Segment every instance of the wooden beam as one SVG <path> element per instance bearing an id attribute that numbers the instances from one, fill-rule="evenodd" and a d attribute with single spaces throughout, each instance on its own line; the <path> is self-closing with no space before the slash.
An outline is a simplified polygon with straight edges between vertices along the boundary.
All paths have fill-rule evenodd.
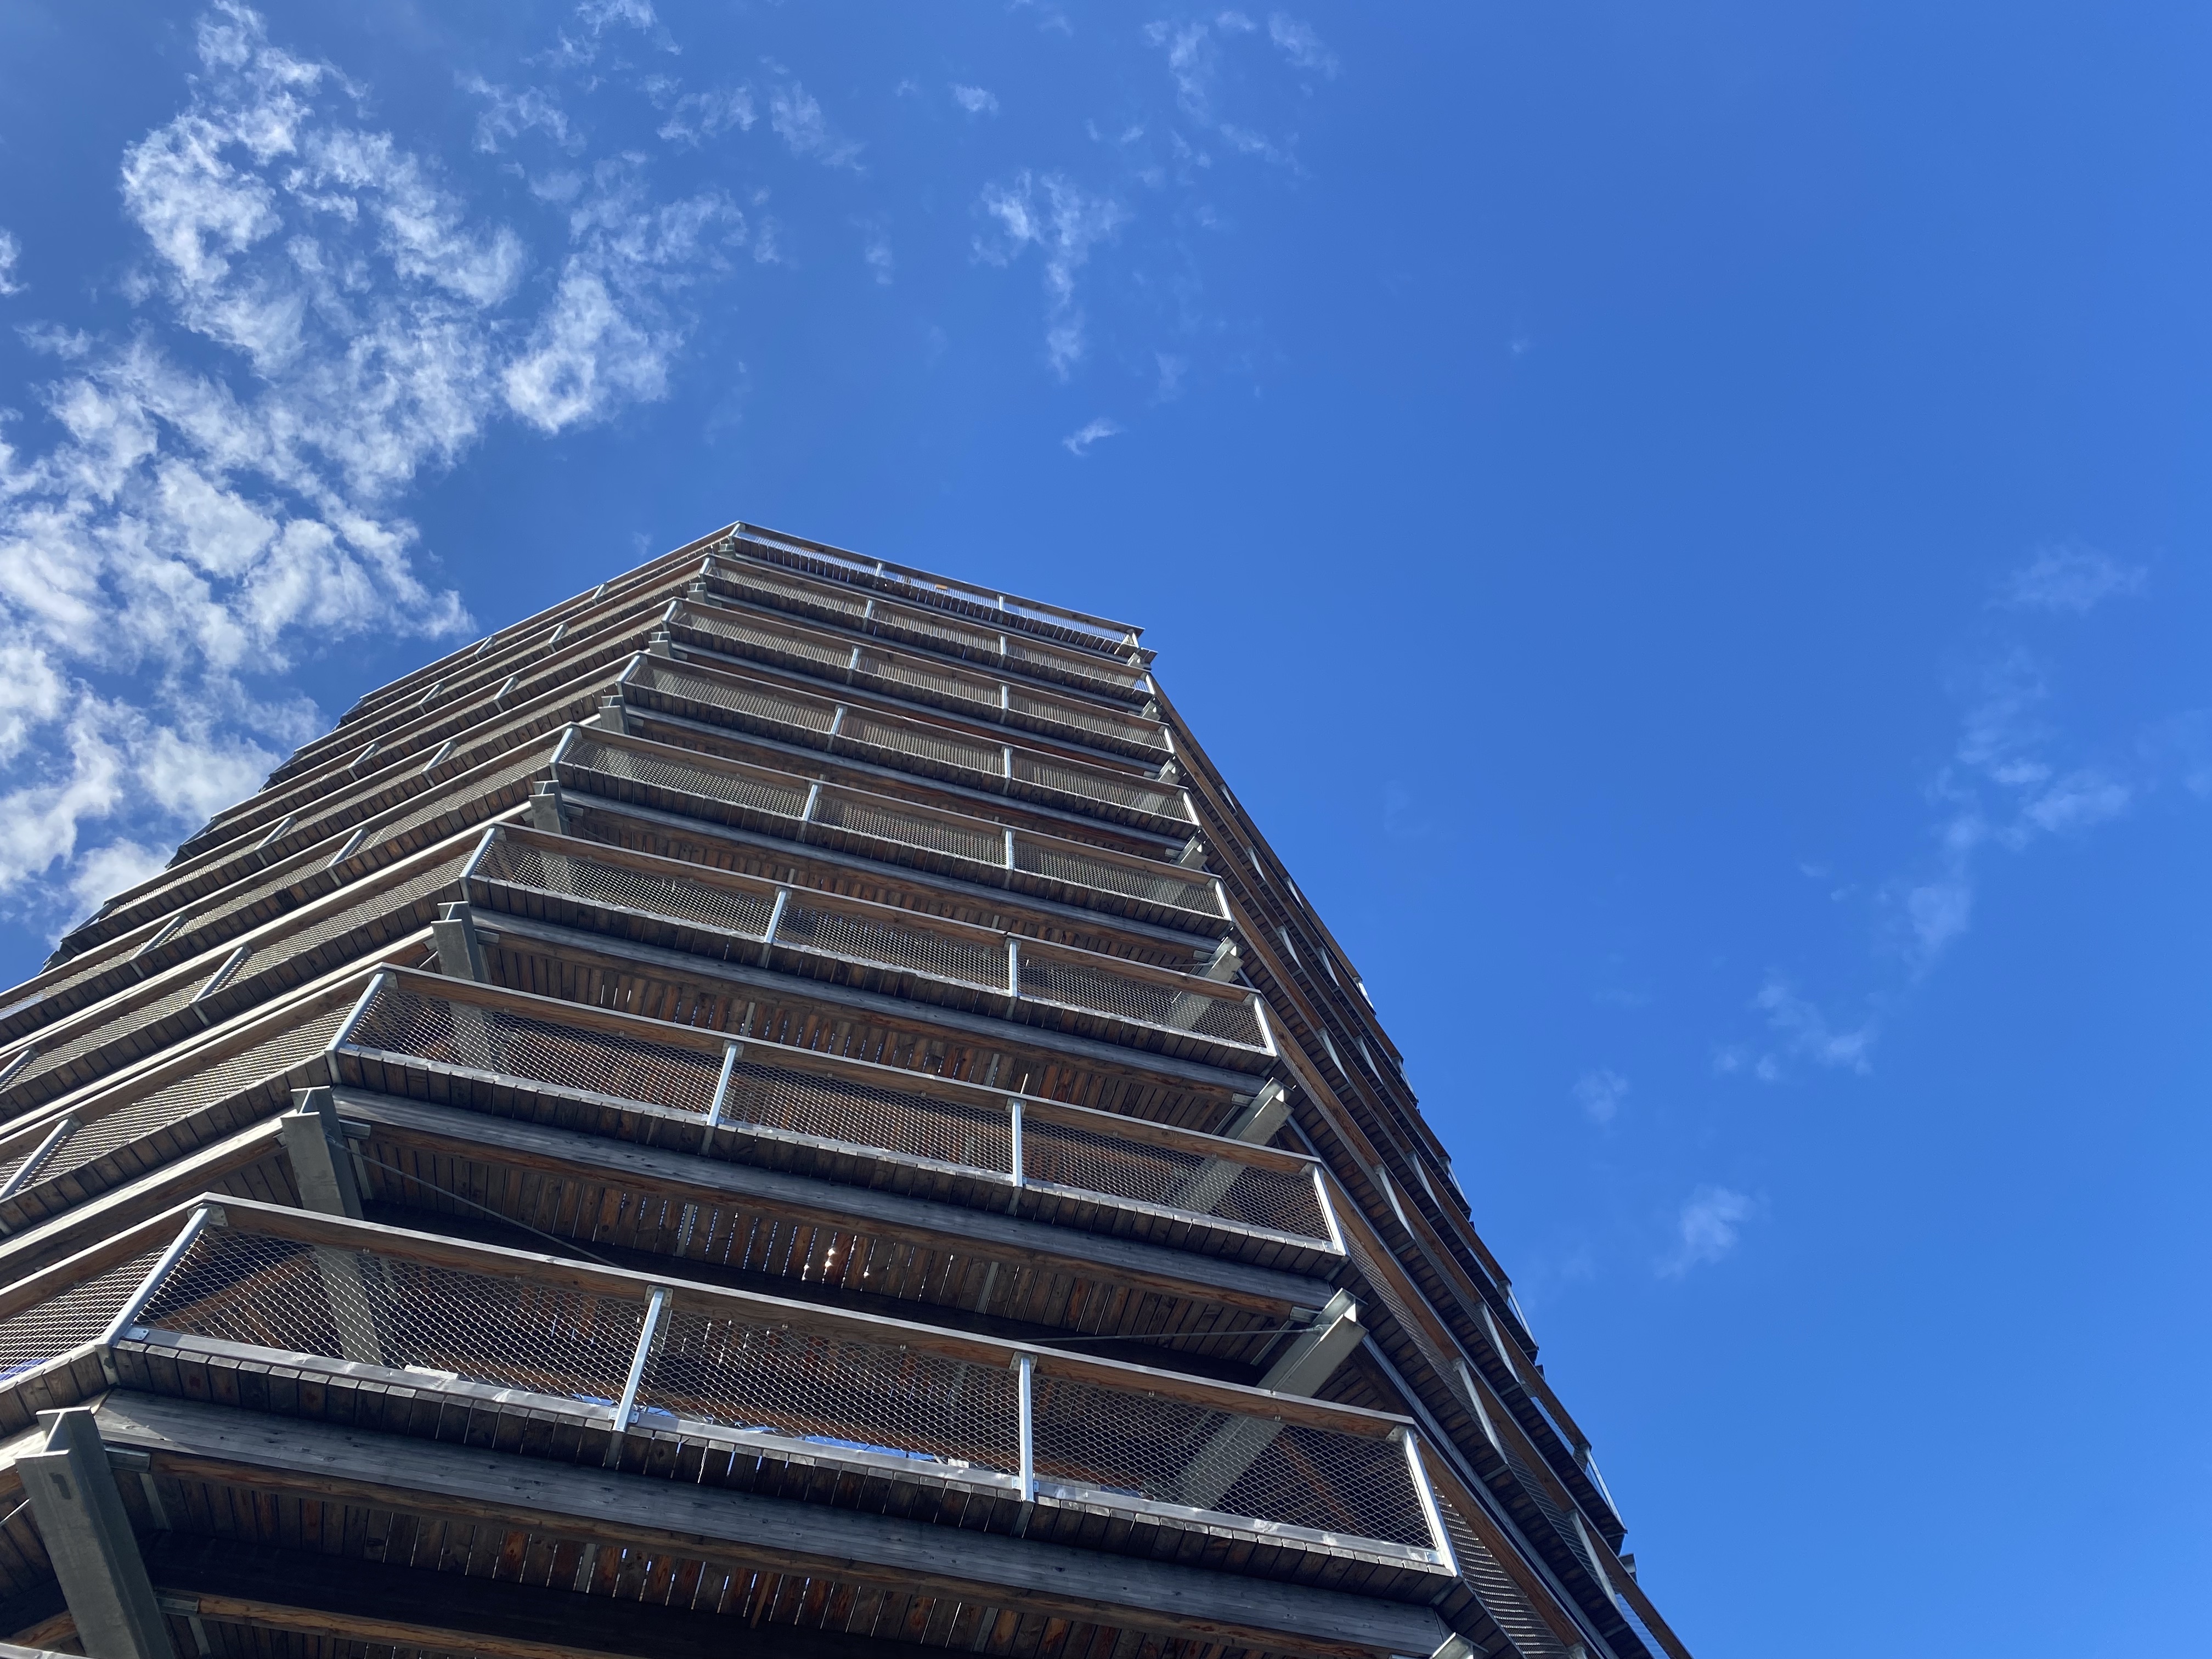
<path id="1" fill-rule="evenodd" d="M 1199 1254 L 861 1187 L 835 1186 L 803 1176 L 669 1149 L 362 1091 L 340 1089 L 335 1097 L 343 1114 L 431 1146 L 445 1156 L 505 1163 L 547 1173 L 618 1179 L 700 1202 L 763 1204 L 825 1228 L 862 1231 L 928 1249 L 1028 1257 L 1181 1297 L 1197 1293 L 1279 1318 L 1292 1307 L 1318 1307 L 1330 1293 L 1322 1279 L 1240 1263 L 1231 1257 Z"/>
<path id="2" fill-rule="evenodd" d="M 156 1475 L 445 1516 L 631 1548 L 681 1552 L 748 1568 L 866 1583 L 1061 1616 L 1333 1659 L 1433 1653 L 1448 1632 L 1429 1608 L 1170 1564 L 493 1452 L 118 1390 L 99 1406 L 99 1421 L 110 1443 L 148 1452 Z"/>
<path id="3" fill-rule="evenodd" d="M 918 1644 L 823 1630 L 747 1626 L 729 1615 L 449 1571 L 435 1571 L 222 1539 L 170 1534 L 156 1540 L 148 1552 L 149 1571 L 169 1610 L 208 1620 L 331 1639 L 459 1652 L 498 1659 L 726 1659 L 734 1649 L 769 1659 L 944 1659 L 944 1651 Z"/>

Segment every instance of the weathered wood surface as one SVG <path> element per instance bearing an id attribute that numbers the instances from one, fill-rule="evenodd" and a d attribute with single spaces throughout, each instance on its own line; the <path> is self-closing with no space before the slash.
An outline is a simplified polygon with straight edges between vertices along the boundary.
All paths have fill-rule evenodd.
<path id="1" fill-rule="evenodd" d="M 1000 1602 L 1011 1597 L 1072 1617 L 1111 1619 L 1263 1649 L 1285 1649 L 1329 1659 L 1433 1652 L 1446 1632 L 1426 1607 L 960 1529 L 754 1497 L 750 1494 L 224 1409 L 196 1402 L 118 1391 L 99 1406 L 100 1431 L 111 1444 L 147 1451 L 156 1474 L 552 1530 L 605 1544 L 699 1551 L 785 1571 L 926 1586 L 939 1593 Z"/>

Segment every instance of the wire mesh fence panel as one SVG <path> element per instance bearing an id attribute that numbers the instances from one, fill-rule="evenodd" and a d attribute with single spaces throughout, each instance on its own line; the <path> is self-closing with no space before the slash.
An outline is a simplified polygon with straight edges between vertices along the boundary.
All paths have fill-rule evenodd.
<path id="1" fill-rule="evenodd" d="M 900 769 L 994 787 L 1008 776 L 1008 749 L 920 720 L 849 708 L 838 722 L 835 701 L 716 680 L 647 661 L 625 683 L 641 696 L 663 696 L 715 710 L 744 729 L 836 750 Z M 1177 793 L 1094 767 L 1018 749 L 1012 750 L 1012 779 L 1026 792 L 1084 810 L 1104 805 L 1181 824 L 1190 820 Z"/>
<path id="2" fill-rule="evenodd" d="M 1033 672 L 1127 697 L 1142 698 L 1145 684 L 1137 672 L 1105 659 L 1083 658 L 1073 653 L 1027 645 L 1017 639 L 1008 636 L 1004 642 L 1006 659 Z"/>
<path id="3" fill-rule="evenodd" d="M 1438 1494 L 1438 1509 L 1464 1583 L 1490 1616 L 1526 1659 L 1569 1659 L 1568 1650 L 1537 1613 L 1523 1591 L 1449 1500 Z"/>
<path id="4" fill-rule="evenodd" d="M 808 786 L 796 780 L 768 779 L 695 765 L 586 738 L 573 745 L 564 758 L 568 765 L 651 787 L 704 797 L 789 820 L 798 821 L 805 810 Z"/>
<path id="5" fill-rule="evenodd" d="M 863 647 L 852 668 L 854 679 L 871 681 L 891 693 L 920 701 L 995 711 L 1002 705 L 1001 690 L 999 682 L 935 668 L 906 657 Z"/>
<path id="6" fill-rule="evenodd" d="M 981 823 L 901 808 L 883 799 L 824 788 L 817 802 L 814 822 L 861 839 L 922 849 L 979 865 L 1004 867 L 1005 834 Z"/>
<path id="7" fill-rule="evenodd" d="M 504 839 L 493 842 L 476 866 L 476 877 L 489 882 L 508 884 L 591 903 L 674 919 L 755 939 L 764 934 L 773 909 L 773 897 L 752 891 L 637 870 L 551 851 L 532 845 Z"/>
<path id="8" fill-rule="evenodd" d="M 62 1141 L 40 1165 L 34 1178 L 40 1185 L 81 1170 L 122 1147 L 174 1126 L 205 1109 L 245 1093 L 321 1053 L 347 1012 L 343 1006 L 327 1009 L 185 1078 L 154 1090 L 136 1101 L 88 1121 Z"/>
<path id="9" fill-rule="evenodd" d="M 426 786 L 429 755 L 437 752 L 439 742 L 430 741 L 428 754 L 419 747 L 379 749 L 355 770 L 333 771 L 306 781 L 283 796 L 250 801 L 254 812 L 238 824 L 238 838 L 258 836 L 288 812 L 326 814 L 330 807 L 384 799 L 396 793 L 416 793 Z M 439 769 L 447 774 L 493 759 L 592 706 L 610 676 L 574 686 L 567 705 L 520 712 L 498 724 L 502 711 L 491 702 L 441 723 L 453 736 L 453 745 Z M 526 689 L 509 695 L 508 706 L 538 693 Z M 558 684 L 564 676 L 554 676 L 537 690 L 541 691 Z M 334 803 L 331 793 L 343 789 L 349 792 Z M 310 826 L 295 824 L 294 833 Z"/>
<path id="10" fill-rule="evenodd" d="M 982 989 L 1007 991 L 1007 955 L 1003 944 L 903 923 L 882 922 L 794 900 L 787 906 L 778 927 L 775 944 L 855 963 L 907 971 Z"/>
<path id="11" fill-rule="evenodd" d="M 718 562 L 714 571 L 716 580 L 782 608 L 791 608 L 844 619 L 860 617 L 867 609 L 867 601 L 859 595 L 780 579 L 741 565 Z"/>
<path id="12" fill-rule="evenodd" d="M 0 1323 L 0 1381 L 12 1377 L 100 1337 L 157 1261 L 162 1251 L 157 1247 L 67 1290 Z"/>
<path id="13" fill-rule="evenodd" d="M 871 630 L 883 635 L 973 658 L 997 659 L 1000 654 L 998 634 L 893 606 L 878 606 L 871 620 Z"/>
<path id="14" fill-rule="evenodd" d="M 502 1275 L 453 1268 L 390 1255 L 316 1245 L 216 1226 L 205 1231 L 155 1291 L 137 1323 L 161 1331 L 422 1372 L 611 1407 L 619 1398 L 643 1328 L 645 1302 Z"/>
<path id="15" fill-rule="evenodd" d="M 898 1345 L 866 1342 L 828 1333 L 677 1309 L 672 1314 L 647 1364 L 639 1395 L 640 1406 L 684 1418 L 823 1445 L 1010 1474 L 1018 1473 L 1018 1398 L 1014 1376 L 1008 1368 L 969 1363 Z"/>
<path id="16" fill-rule="evenodd" d="M 423 996 L 399 982 L 387 981 L 377 992 L 346 1046 L 416 1058 L 477 1072 L 500 1073 L 569 1091 L 706 1114 L 712 1103 L 721 1061 L 716 1053 L 581 1025 L 569 1025 L 475 1002 Z"/>
<path id="17" fill-rule="evenodd" d="M 86 1082 L 199 1026 L 196 1018 L 173 1024 L 210 990 L 212 969 L 225 958 L 214 951 L 184 967 L 180 979 L 137 1008 L 120 1006 L 111 998 L 84 1026 L 61 1041 L 41 1040 L 31 1063 L 9 1073 L 0 1092 L 0 1116 Z M 458 854 L 400 883 L 386 884 L 356 902 L 262 941 L 226 975 L 224 988 L 240 987 L 364 930 L 387 939 L 426 920 L 417 906 L 452 884 L 468 854 Z M 238 998 L 225 998 L 225 1014 L 243 1005 Z"/>
<path id="18" fill-rule="evenodd" d="M 47 1031 L 34 1043 L 30 1060 L 7 1072 L 0 1092 L 0 1117 L 12 1116 L 54 1094 L 55 1074 L 102 1049 L 184 1012 L 198 995 L 207 977 L 204 969 L 180 980 L 163 994 L 138 1007 L 118 1010 L 111 1003 L 100 1010 L 100 1017 L 64 1038 Z"/>
<path id="19" fill-rule="evenodd" d="M 1044 1372 L 1035 1380 L 1034 1431 L 1036 1472 L 1041 1479 L 1159 1503 L 1253 1517 L 1285 1525 L 1427 1548 L 1432 1545 L 1425 1512 L 1400 1443 L 1200 1406 L 1188 1401 L 1101 1386 Z"/>
<path id="20" fill-rule="evenodd" d="M 403 881 L 385 887 L 355 903 L 260 943 L 236 972 L 238 981 L 255 976 L 349 935 L 382 917 L 410 917 L 405 925 L 411 927 L 414 908 L 450 888 L 471 854 L 464 849 Z"/>
<path id="21" fill-rule="evenodd" d="M 1103 801 L 1155 817 L 1188 821 L 1180 796 L 1168 790 L 1115 775 L 1100 769 L 1081 768 L 1026 751 L 1015 750 L 1014 778 L 1042 792 L 1088 802 Z"/>
<path id="22" fill-rule="evenodd" d="M 696 605 L 684 605 L 673 620 L 675 626 L 695 630 L 735 653 L 794 662 L 808 669 L 842 676 L 850 659 L 850 652 L 830 641 L 817 639 L 796 629 L 747 617 L 741 613 Z"/>
<path id="23" fill-rule="evenodd" d="M 817 738 L 827 736 L 835 718 L 836 704 L 829 700 L 779 695 L 763 688 L 684 673 L 649 662 L 627 684 L 647 691 L 659 692 L 739 716 L 742 723 Z"/>
<path id="24" fill-rule="evenodd" d="M 1255 1048 L 1262 1045 L 1256 1014 L 1244 998 L 1224 998 L 1120 975 L 1098 966 L 1024 953 L 1020 962 L 1020 994 L 1025 999 L 1075 1009 L 1103 1012 L 1128 1021 L 1169 1030 L 1188 1032 Z"/>
<path id="25" fill-rule="evenodd" d="M 360 799 L 349 796 L 319 811 L 314 819 L 295 828 L 294 836 L 311 838 L 307 852 L 291 856 L 264 879 L 216 901 L 189 919 L 171 941 L 179 944 L 198 937 L 211 942 L 244 932 L 264 919 L 260 908 L 276 895 L 319 874 L 337 848 L 320 846 L 354 825 L 360 816 Z M 388 846 L 450 816 L 457 828 L 479 820 L 499 810 L 502 793 L 537 771 L 545 762 L 542 752 L 524 757 L 475 781 L 466 795 L 445 793 L 382 821 L 371 817 L 357 852 Z M 185 877 L 128 908 L 149 916 L 187 902 L 181 896 L 196 878 Z"/>
<path id="26" fill-rule="evenodd" d="M 1071 731 L 1095 741 L 1103 739 L 1112 748 L 1133 747 L 1165 756 L 1171 752 L 1163 728 L 1156 722 L 1068 701 L 1010 690 L 1006 706 L 1009 713 L 1022 717 L 1024 721 Z"/>
<path id="27" fill-rule="evenodd" d="M 1322 1241 L 1331 1237 L 1310 1174 L 1263 1168 L 1225 1158 L 1130 1139 L 1030 1115 L 1024 1121 L 1024 1179 L 1067 1187 Z"/>
<path id="28" fill-rule="evenodd" d="M 916 761 L 933 767 L 994 779 L 1005 775 L 1003 748 L 964 741 L 951 733 L 931 728 L 918 722 L 896 721 L 860 714 L 849 714 L 838 732 L 839 744 L 887 756 L 893 764 Z"/>
<path id="29" fill-rule="evenodd" d="M 1002 1175 L 1012 1174 L 1011 1117 L 1008 1112 L 856 1079 L 845 1079 L 741 1060 L 732 1066 L 721 1121 L 884 1150 Z"/>
<path id="30" fill-rule="evenodd" d="M 1018 836 L 1015 844 L 1014 860 L 1017 870 L 1072 885 L 1081 886 L 1209 916 L 1218 916 L 1221 908 L 1211 881 L 1162 866 L 1134 866 L 1089 854 L 1072 844 Z"/>

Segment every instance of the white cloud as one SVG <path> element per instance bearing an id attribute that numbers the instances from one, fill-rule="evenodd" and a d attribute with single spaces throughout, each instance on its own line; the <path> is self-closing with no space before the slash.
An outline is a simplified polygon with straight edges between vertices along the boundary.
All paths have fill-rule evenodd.
<path id="1" fill-rule="evenodd" d="M 1030 246 L 1039 247 L 1043 258 L 1047 308 L 1046 356 L 1054 373 L 1064 380 L 1087 349 L 1085 314 L 1076 301 L 1076 276 L 1097 243 L 1112 238 L 1130 218 L 1127 210 L 1110 197 L 1089 195 L 1059 173 L 1035 179 L 1025 170 L 1007 183 L 987 186 L 977 205 L 988 219 L 995 222 L 997 236 L 976 241 L 976 256 L 994 264 L 1008 264 Z"/>
<path id="2" fill-rule="evenodd" d="M 1102 416 L 1092 420 L 1075 432 L 1068 434 L 1061 440 L 1062 446 L 1073 455 L 1080 458 L 1086 454 L 1091 446 L 1100 440 L 1121 434 L 1123 428 L 1111 418 Z"/>
<path id="3" fill-rule="evenodd" d="M 1740 1241 L 1741 1224 L 1754 1216 L 1759 1207 L 1750 1196 L 1725 1187 L 1706 1184 L 1697 1188 L 1682 1206 L 1675 1220 L 1677 1240 L 1673 1250 L 1655 1265 L 1662 1277 L 1681 1277 L 1694 1267 L 1717 1264 L 1734 1251 Z"/>
<path id="4" fill-rule="evenodd" d="M 1257 26 L 1242 13 L 1224 10 L 1211 21 L 1189 21 L 1176 27 L 1159 21 L 1147 27 L 1145 38 L 1164 52 L 1170 76 L 1176 88 L 1178 106 L 1196 126 L 1214 132 L 1236 150 L 1285 166 L 1296 165 L 1288 147 L 1251 128 L 1224 118 L 1216 106 L 1214 93 L 1221 55 L 1218 40 L 1255 33 Z M 1282 22 L 1296 40 L 1320 50 L 1310 31 L 1284 19 Z M 1280 37 L 1275 42 L 1289 54 Z"/>
<path id="5" fill-rule="evenodd" d="M 470 625 L 458 597 L 425 580 L 401 499 L 427 473 L 451 466 L 503 416 L 553 432 L 662 394 L 685 326 L 671 305 L 684 287 L 718 270 L 743 222 L 719 194 L 663 204 L 648 198 L 634 160 L 601 165 L 563 194 L 565 246 L 539 283 L 522 236 L 475 210 L 431 160 L 353 120 L 366 95 L 335 70 L 274 46 L 255 12 L 223 3 L 199 21 L 199 74 L 184 110 L 127 148 L 119 169 L 125 213 L 144 240 L 136 330 L 120 342 L 37 326 L 24 336 L 62 366 L 41 392 L 50 430 L 42 446 L 0 444 L 0 893 L 50 921 L 162 842 L 253 787 L 272 763 L 319 724 L 299 699 L 257 696 L 248 683 L 289 669 L 297 652 L 365 635 L 446 636 Z M 556 145 L 574 143 L 554 104 L 491 90 L 495 143 L 537 132 Z M 650 25 L 649 9 L 587 7 L 586 28 Z"/>
<path id="6" fill-rule="evenodd" d="M 476 125 L 476 149 L 486 153 L 499 153 L 504 145 L 534 131 L 543 131 L 560 149 L 573 150 L 582 149 L 582 137 L 572 130 L 565 112 L 548 89 L 530 87 L 516 93 L 490 82 L 478 74 L 458 77 L 460 88 L 485 102 Z"/>
<path id="7" fill-rule="evenodd" d="M 769 96 L 770 128 L 784 140 L 793 154 L 804 159 L 814 159 L 829 167 L 856 167 L 861 143 L 841 136 L 831 128 L 819 102 L 793 78 L 773 88 Z"/>
<path id="8" fill-rule="evenodd" d="M 1340 68 L 1338 58 L 1322 42 L 1311 26 L 1277 11 L 1269 17 L 1268 31 L 1271 40 L 1293 66 L 1314 70 L 1326 77 L 1333 78 Z"/>
<path id="9" fill-rule="evenodd" d="M 127 839 L 118 839 L 83 854 L 75 865 L 70 892 L 81 913 L 96 909 L 107 897 L 140 884 L 159 872 L 167 862 L 165 853 Z"/>
<path id="10" fill-rule="evenodd" d="M 2000 584 L 2000 603 L 2016 608 L 2085 614 L 2108 598 L 2133 596 L 2142 590 L 2148 573 L 2140 566 L 2125 566 L 2094 549 L 2061 547 L 2045 550 Z"/>
<path id="11" fill-rule="evenodd" d="M 0 228 L 0 297 L 11 296 L 24 292 L 27 285 L 15 280 L 14 273 L 21 258 L 21 245 L 12 232 Z"/>
<path id="12" fill-rule="evenodd" d="M 2081 769 L 2057 780 L 2026 805 L 2021 812 L 2026 822 L 2045 833 L 2075 833 L 2123 815 L 2131 805 L 2134 793 L 2130 787 L 2093 769 Z"/>
<path id="13" fill-rule="evenodd" d="M 1630 1091 L 1630 1083 L 1623 1075 L 1609 1068 L 1601 1067 L 1584 1073 L 1575 1083 L 1571 1092 L 1577 1104 L 1593 1122 L 1601 1125 L 1611 1122 L 1618 1114 L 1621 1104 Z"/>
<path id="14" fill-rule="evenodd" d="M 969 115 L 996 115 L 1000 110 L 1000 101 L 994 94 L 981 87 L 953 83 L 950 88 L 953 100 Z"/>
<path id="15" fill-rule="evenodd" d="M 887 234 L 878 228 L 870 228 L 862 250 L 863 259 L 879 286 L 889 286 L 894 279 L 895 260 Z"/>
<path id="16" fill-rule="evenodd" d="M 655 49 L 672 54 L 679 51 L 647 0 L 581 0 L 573 13 L 581 30 L 575 37 L 562 31 L 547 58 L 562 67 L 588 67 L 597 61 L 605 33 L 619 27 L 643 33 Z"/>
<path id="17" fill-rule="evenodd" d="M 755 95 L 750 86 L 741 86 L 724 90 L 682 94 L 665 106 L 669 116 L 658 130 L 658 137 L 683 146 L 694 148 L 731 130 L 749 131 L 757 118 Z"/>
<path id="18" fill-rule="evenodd" d="M 1782 1054 L 1826 1066 L 1864 1073 L 1869 1070 L 1869 1057 L 1877 1034 L 1877 1024 L 1871 1017 L 1851 1029 L 1839 1029 L 1814 1005 L 1796 994 L 1781 978 L 1771 975 L 1753 1000 L 1753 1006 L 1765 1014 L 1770 1029 L 1782 1040 Z M 1775 1080 L 1779 1074 L 1777 1068 L 1754 1064 L 1754 1071 L 1764 1080 Z"/>

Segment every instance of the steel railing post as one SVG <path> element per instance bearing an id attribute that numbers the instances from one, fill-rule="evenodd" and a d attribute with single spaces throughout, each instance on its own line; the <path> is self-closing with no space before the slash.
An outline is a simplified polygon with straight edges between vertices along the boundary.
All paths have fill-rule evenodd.
<path id="1" fill-rule="evenodd" d="M 1010 1161 L 1012 1181 L 1018 1190 L 1024 1184 L 1024 1120 L 1023 1103 L 1019 1097 L 1009 1097 L 1010 1120 Z"/>
<path id="2" fill-rule="evenodd" d="M 1025 1505 L 1035 1503 L 1036 1486 L 1034 1426 L 1034 1356 L 1023 1352 L 1016 1357 L 1018 1432 L 1018 1487 L 1020 1502 Z"/>
<path id="3" fill-rule="evenodd" d="M 103 1349 L 136 1329 L 137 1318 L 166 1278 L 210 1225 L 223 1224 L 223 1213 L 219 1206 L 204 1204 L 197 1207 L 177 1238 L 167 1247 L 144 1279 L 116 1314 L 98 1340 Z"/>
<path id="4" fill-rule="evenodd" d="M 358 1000 L 333 1035 L 326 1052 L 334 1052 L 349 1042 L 356 1027 L 364 1017 L 378 993 L 391 978 L 388 970 L 380 969 L 373 975 Z"/>
<path id="5" fill-rule="evenodd" d="M 31 1183 L 40 1168 L 64 1140 L 80 1126 L 75 1115 L 65 1115 L 58 1121 L 0 1187 L 0 1201 L 4 1201 Z"/>
<path id="6" fill-rule="evenodd" d="M 765 967 L 769 963 L 770 951 L 774 945 L 791 896 L 789 889 L 779 887 L 762 939 L 761 963 Z"/>
<path id="7" fill-rule="evenodd" d="M 736 1064 L 743 1052 L 743 1044 L 732 1042 L 726 1045 L 723 1060 L 705 1124 L 708 1129 L 717 1127 L 721 1121 Z"/>
<path id="8" fill-rule="evenodd" d="M 1444 1570 L 1455 1575 L 1458 1570 L 1455 1554 L 1436 1495 L 1425 1472 L 1419 1438 L 1412 1429 L 1403 1427 L 1392 1431 L 1392 1437 L 1399 1441 L 1407 1457 L 1407 1474 L 1431 1534 L 1436 1559 Z"/>
<path id="9" fill-rule="evenodd" d="M 652 1288 L 640 1340 L 628 1370 L 621 1398 L 613 1409 L 612 1421 L 617 1436 L 629 1426 L 637 1409 L 636 1402 L 648 1359 L 671 1295 L 666 1287 L 655 1285 Z M 611 1447 L 610 1459 L 616 1455 Z"/>

